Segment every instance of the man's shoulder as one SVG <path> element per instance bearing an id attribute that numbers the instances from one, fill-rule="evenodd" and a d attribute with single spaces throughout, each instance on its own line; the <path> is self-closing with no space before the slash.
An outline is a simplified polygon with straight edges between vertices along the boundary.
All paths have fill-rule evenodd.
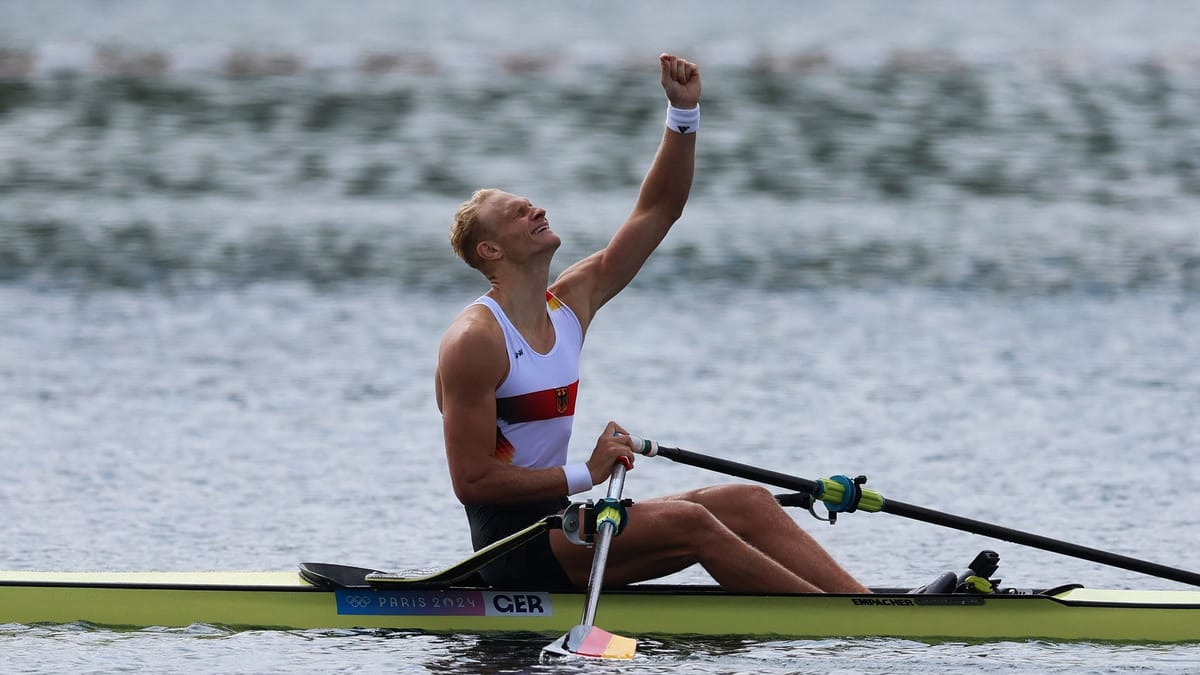
<path id="1" fill-rule="evenodd" d="M 492 391 L 505 376 L 509 367 L 502 329 L 486 307 L 476 305 L 465 309 L 452 321 L 444 334 L 439 348 L 437 374 L 439 382 L 454 382 L 461 386 L 477 386 Z"/>
<path id="2" fill-rule="evenodd" d="M 444 333 L 442 341 L 443 347 L 463 344 L 468 347 L 476 347 L 499 341 L 503 343 L 503 333 L 498 322 L 489 309 L 481 304 L 473 304 L 463 309 L 452 321 Z"/>

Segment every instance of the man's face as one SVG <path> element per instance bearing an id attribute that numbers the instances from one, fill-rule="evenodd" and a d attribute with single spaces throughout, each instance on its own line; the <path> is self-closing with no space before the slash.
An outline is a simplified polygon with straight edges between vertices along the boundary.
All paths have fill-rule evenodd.
<path id="1" fill-rule="evenodd" d="M 535 206 L 526 198 L 506 193 L 498 193 L 487 200 L 482 208 L 481 219 L 489 231 L 489 236 L 484 239 L 484 243 L 490 242 L 500 250 L 505 258 L 512 260 L 520 260 L 542 253 L 555 251 L 561 243 L 560 238 L 550 227 L 545 210 Z"/>

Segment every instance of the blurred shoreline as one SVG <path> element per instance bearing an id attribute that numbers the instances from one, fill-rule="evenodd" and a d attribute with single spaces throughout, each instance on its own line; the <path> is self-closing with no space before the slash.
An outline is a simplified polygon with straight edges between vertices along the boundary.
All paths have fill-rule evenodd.
<path id="1" fill-rule="evenodd" d="M 484 51 L 468 48 L 458 53 L 412 50 L 389 50 L 341 44 L 313 45 L 300 51 L 267 47 L 256 49 L 213 43 L 186 44 L 170 49 L 159 49 L 51 41 L 30 48 L 0 46 L 0 79 L 24 79 L 71 75 L 131 77 L 168 77 L 173 75 L 208 74 L 229 77 L 282 77 L 314 73 L 356 73 L 366 75 L 403 75 L 441 77 L 482 71 L 506 74 L 575 74 L 594 67 L 640 70 L 645 68 L 645 56 L 628 49 L 589 49 Z M 717 50 L 711 55 L 700 49 L 696 59 L 706 58 L 704 68 L 742 70 L 754 73 L 815 73 L 848 70 L 879 70 L 887 72 L 932 72 L 984 67 L 1069 72 L 1083 72 L 1121 68 L 1147 68 L 1186 72 L 1200 71 L 1200 48 L 1167 50 L 1151 47 L 1128 51 L 1034 49 L 972 53 L 940 48 L 897 48 L 864 55 L 819 48 Z"/>

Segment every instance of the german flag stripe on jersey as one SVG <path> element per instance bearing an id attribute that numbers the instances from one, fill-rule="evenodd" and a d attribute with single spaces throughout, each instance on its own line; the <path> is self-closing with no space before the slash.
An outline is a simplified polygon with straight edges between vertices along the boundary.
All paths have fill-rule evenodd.
<path id="1" fill-rule="evenodd" d="M 497 435 L 495 448 L 493 452 L 493 456 L 498 459 L 508 463 L 512 463 L 515 455 L 515 448 L 509 440 L 504 435 L 497 427 Z"/>
<path id="2" fill-rule="evenodd" d="M 497 399 L 497 418 L 511 424 L 542 420 L 573 415 L 578 385 L 578 380 L 567 386 L 537 391 L 516 396 Z"/>

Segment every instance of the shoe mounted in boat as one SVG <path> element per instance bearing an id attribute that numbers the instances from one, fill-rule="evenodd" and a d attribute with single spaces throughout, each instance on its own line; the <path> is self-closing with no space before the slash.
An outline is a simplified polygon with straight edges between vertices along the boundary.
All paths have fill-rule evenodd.
<path id="1" fill-rule="evenodd" d="M 994 586 L 1000 581 L 989 579 L 999 566 L 999 555 L 993 551 L 986 550 L 980 552 L 972 561 L 968 567 L 960 573 L 945 571 L 928 584 L 913 589 L 907 592 L 913 594 L 967 593 L 965 592 L 988 593 L 996 592 Z"/>
<path id="2" fill-rule="evenodd" d="M 947 571 L 942 573 L 929 583 L 908 591 L 909 594 L 935 594 L 950 593 L 954 592 L 958 584 L 958 575 L 951 571 Z"/>

